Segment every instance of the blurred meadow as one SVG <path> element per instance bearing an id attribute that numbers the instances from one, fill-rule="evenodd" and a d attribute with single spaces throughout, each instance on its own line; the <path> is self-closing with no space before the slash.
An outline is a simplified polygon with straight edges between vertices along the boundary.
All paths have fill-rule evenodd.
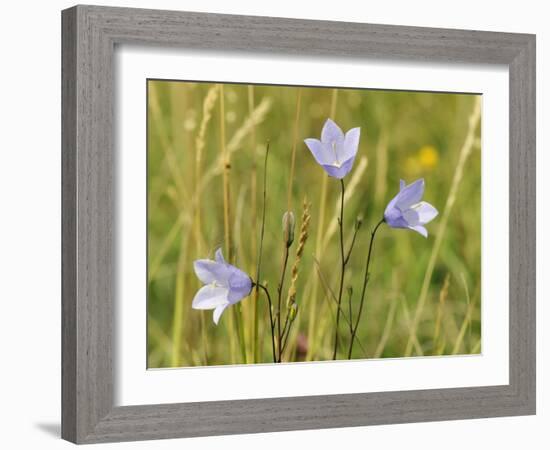
<path id="1" fill-rule="evenodd" d="M 282 362 L 332 360 L 337 307 L 329 291 L 337 290 L 340 274 L 339 217 L 340 181 L 326 175 L 304 143 L 304 138 L 319 138 L 326 119 L 330 117 L 344 130 L 361 127 L 359 148 L 352 171 L 346 176 L 345 214 L 343 224 L 346 248 L 350 245 L 358 216 L 363 219 L 346 272 L 338 359 L 346 359 L 349 334 L 346 314 L 356 317 L 371 230 L 381 219 L 388 202 L 399 192 L 400 178 L 409 183 L 424 177 L 426 187 L 423 199 L 438 208 L 440 214 L 427 225 L 428 239 L 413 231 L 381 225 L 374 242 L 368 288 L 351 358 L 374 358 L 481 353 L 481 201 L 480 96 L 464 94 L 205 83 L 148 80 L 147 222 L 148 228 L 148 368 L 273 362 L 269 311 L 265 295 L 254 293 L 225 310 L 217 326 L 212 321 L 212 311 L 191 309 L 193 297 L 202 284 L 193 271 L 193 260 L 214 257 L 215 250 L 222 247 L 225 258 L 255 279 L 259 252 L 266 143 L 270 145 L 267 167 L 267 197 L 260 281 L 276 296 L 283 261 L 284 241 L 282 218 L 286 210 L 295 212 L 296 237 L 290 251 L 283 298 L 287 297 L 305 204 L 310 215 L 303 255 L 297 264 L 296 295 L 296 316 L 289 333 Z M 352 286 L 352 300 L 348 304 L 348 287 Z"/>

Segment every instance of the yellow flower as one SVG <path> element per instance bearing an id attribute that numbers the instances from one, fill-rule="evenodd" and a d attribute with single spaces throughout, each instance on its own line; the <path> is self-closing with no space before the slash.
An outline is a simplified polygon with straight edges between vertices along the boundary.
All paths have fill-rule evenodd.
<path id="1" fill-rule="evenodd" d="M 424 169 L 433 169 L 438 163 L 439 156 L 436 148 L 430 145 L 424 145 L 419 149 L 417 157 L 420 164 Z"/>

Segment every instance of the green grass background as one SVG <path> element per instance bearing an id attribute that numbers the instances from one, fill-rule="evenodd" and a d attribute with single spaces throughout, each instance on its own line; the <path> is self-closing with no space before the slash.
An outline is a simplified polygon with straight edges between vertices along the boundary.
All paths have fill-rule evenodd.
<path id="1" fill-rule="evenodd" d="M 366 302 L 352 358 L 480 353 L 481 349 L 481 176 L 480 127 L 477 123 L 453 202 L 449 195 L 468 132 L 469 118 L 478 99 L 476 95 L 348 89 L 197 83 L 150 80 L 148 84 L 148 321 L 148 364 L 150 368 L 271 362 L 270 332 L 265 297 L 258 297 L 258 339 L 254 342 L 253 295 L 225 311 L 217 327 L 212 323 L 212 312 L 191 310 L 192 299 L 200 284 L 193 271 L 193 259 L 212 258 L 216 247 L 227 248 L 224 227 L 223 151 L 230 152 L 228 174 L 230 241 L 234 263 L 254 278 L 262 201 L 263 162 L 266 141 L 270 140 L 267 201 L 262 277 L 275 297 L 283 249 L 282 214 L 287 210 L 289 186 L 298 235 L 303 201 L 307 199 L 312 220 L 297 283 L 298 312 L 283 361 L 330 360 L 334 337 L 334 302 L 328 297 L 315 269 L 314 257 L 317 253 L 321 268 L 332 289 L 337 290 L 340 267 L 339 233 L 327 237 L 327 230 L 338 215 L 339 181 L 326 176 L 302 141 L 308 137 L 319 137 L 324 121 L 330 116 L 345 130 L 361 126 L 361 140 L 354 168 L 345 181 L 349 185 L 356 176 L 355 188 L 346 204 L 344 225 L 347 241 L 351 236 L 356 216 L 364 218 L 348 268 L 345 286 L 354 286 L 354 308 L 357 308 L 370 230 L 382 216 L 385 206 L 398 191 L 400 177 L 409 183 L 422 176 L 427 183 L 424 198 L 441 212 L 428 226 L 428 240 L 411 231 L 383 227 L 377 232 Z M 435 266 L 425 282 L 426 274 L 438 234 L 442 235 L 441 245 L 434 254 Z M 296 147 L 294 180 L 289 180 L 294 145 Z M 418 308 L 423 282 L 427 287 L 423 308 Z M 449 214 L 446 226 L 441 225 L 445 208 Z M 342 325 L 342 342 L 349 339 Z M 338 356 L 345 359 L 346 344 Z M 417 340 L 411 349 L 411 335 Z"/>

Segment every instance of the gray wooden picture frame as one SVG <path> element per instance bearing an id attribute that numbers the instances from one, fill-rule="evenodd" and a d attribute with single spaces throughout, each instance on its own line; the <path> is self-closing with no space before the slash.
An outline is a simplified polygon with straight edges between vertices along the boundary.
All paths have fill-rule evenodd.
<path id="1" fill-rule="evenodd" d="M 77 443 L 87 443 L 280 431 L 535 414 L 535 35 L 272 18 L 88 6 L 76 6 L 62 12 L 62 438 Z M 344 57 L 483 64 L 505 64 L 509 70 L 510 215 L 509 342 L 509 385 L 442 389 L 152 405 L 114 406 L 113 384 L 114 288 L 115 282 L 114 241 L 115 184 L 113 60 L 115 45 L 128 43 L 210 50 L 221 50 L 286 55 L 314 55 L 333 58 Z"/>

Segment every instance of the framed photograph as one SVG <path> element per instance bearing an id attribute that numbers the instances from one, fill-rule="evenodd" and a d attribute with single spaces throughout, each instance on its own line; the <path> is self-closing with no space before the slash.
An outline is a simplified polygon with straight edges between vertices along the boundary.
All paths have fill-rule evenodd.
<path id="1" fill-rule="evenodd" d="M 263 432 L 535 414 L 535 39 L 534 35 L 88 6 L 76 6 L 62 12 L 63 160 L 62 437 L 76 443 L 89 443 Z"/>

